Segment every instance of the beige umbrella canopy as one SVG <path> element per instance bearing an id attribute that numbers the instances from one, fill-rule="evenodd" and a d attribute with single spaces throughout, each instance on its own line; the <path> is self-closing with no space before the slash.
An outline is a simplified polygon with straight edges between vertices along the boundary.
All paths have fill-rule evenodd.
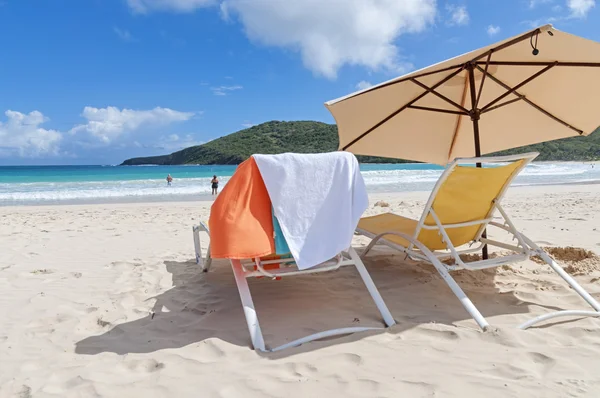
<path id="1" fill-rule="evenodd" d="M 550 24 L 526 33 L 471 52 L 372 87 L 326 103 L 327 107 L 336 120 L 339 129 L 340 149 L 359 154 L 416 160 L 444 165 L 457 157 L 471 157 L 516 147 L 573 136 L 591 134 L 600 124 L 600 43 L 595 42 L 554 29 Z"/>

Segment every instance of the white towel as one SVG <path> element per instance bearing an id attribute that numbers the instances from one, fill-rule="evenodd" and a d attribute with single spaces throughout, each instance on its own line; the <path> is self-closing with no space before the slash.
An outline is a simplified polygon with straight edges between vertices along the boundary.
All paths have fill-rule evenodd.
<path id="1" fill-rule="evenodd" d="M 264 181 L 283 234 L 299 269 L 307 269 L 332 258 L 340 252 L 350 247 L 354 231 L 362 214 L 368 206 L 368 197 L 357 159 L 353 154 L 346 152 L 334 152 L 322 154 L 300 154 L 288 153 L 277 155 L 253 155 Z"/>

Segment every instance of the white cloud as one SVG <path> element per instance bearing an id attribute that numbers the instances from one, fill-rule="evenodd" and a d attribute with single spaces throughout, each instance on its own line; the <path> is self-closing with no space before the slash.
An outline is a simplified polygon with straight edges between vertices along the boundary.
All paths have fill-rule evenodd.
<path id="1" fill-rule="evenodd" d="M 113 26 L 113 30 L 118 37 L 122 40 L 128 42 L 132 42 L 137 41 L 131 34 L 128 30 L 123 30 Z"/>
<path id="2" fill-rule="evenodd" d="M 459 26 L 468 24 L 470 19 L 466 6 L 447 5 L 446 8 L 447 11 L 450 15 L 450 20 L 449 24 L 452 25 L 459 25 Z"/>
<path id="3" fill-rule="evenodd" d="M 196 113 L 192 112 L 181 112 L 166 108 L 157 107 L 150 110 L 144 110 L 120 109 L 116 107 L 97 108 L 88 106 L 84 108 L 83 112 L 81 116 L 87 119 L 87 123 L 73 127 L 70 131 L 71 134 L 82 132 L 87 132 L 98 138 L 105 143 L 109 143 L 124 133 L 132 132 L 143 126 L 161 126 L 176 122 L 186 121 L 192 118 Z"/>
<path id="4" fill-rule="evenodd" d="M 546 18 L 539 19 L 533 20 L 527 20 L 520 22 L 523 24 L 527 25 L 531 28 L 536 28 L 546 24 L 549 24 L 566 19 L 562 17 L 548 17 Z"/>
<path id="5" fill-rule="evenodd" d="M 62 138 L 62 134 L 55 130 L 48 130 L 39 126 L 49 120 L 40 112 L 36 110 L 26 114 L 10 110 L 8 110 L 4 113 L 8 120 L 4 123 L 0 121 L 0 152 L 8 155 L 16 153 L 21 156 L 38 156 L 44 154 L 58 154 L 58 145 Z"/>
<path id="6" fill-rule="evenodd" d="M 488 35 L 490 36 L 494 36 L 499 33 L 501 29 L 499 26 L 489 25 L 486 30 Z"/>
<path id="7" fill-rule="evenodd" d="M 356 84 L 356 89 L 361 90 L 363 90 L 369 88 L 373 86 L 370 82 L 363 80 Z"/>
<path id="8" fill-rule="evenodd" d="M 133 12 L 143 14 L 152 11 L 160 11 L 183 12 L 191 12 L 199 8 L 218 4 L 216 0 L 127 0 L 127 3 Z"/>
<path id="9" fill-rule="evenodd" d="M 575 18 L 585 18 L 588 13 L 595 5 L 595 0 L 567 0 L 567 6 L 571 12 L 571 16 Z"/>
<path id="10" fill-rule="evenodd" d="M 246 34 L 252 41 L 265 45 L 295 50 L 299 52 L 306 67 L 315 73 L 330 78 L 335 78 L 339 69 L 345 64 L 363 66 L 373 70 L 388 70 L 396 73 L 412 66 L 402 62 L 396 42 L 402 34 L 421 32 L 434 22 L 436 14 L 436 0 L 277 0 L 224 0 L 221 4 L 221 14 L 229 17 L 237 16 L 243 25 Z"/>
<path id="11" fill-rule="evenodd" d="M 559 5 L 554 5 L 551 9 L 555 14 L 555 16 L 542 18 L 534 20 L 528 20 L 521 22 L 533 28 L 538 27 L 545 24 L 568 20 L 585 18 L 590 11 L 596 6 L 596 0 L 566 0 L 567 12 L 563 12 L 563 8 Z"/>
<path id="12" fill-rule="evenodd" d="M 243 86 L 239 85 L 236 85 L 232 86 L 227 86 L 211 87 L 211 91 L 212 90 L 214 95 L 220 96 L 224 96 L 228 94 L 230 92 L 239 90 L 243 89 Z"/>
<path id="13" fill-rule="evenodd" d="M 242 127 L 246 128 L 250 128 L 256 125 L 250 122 L 244 122 L 242 125 Z"/>
<path id="14" fill-rule="evenodd" d="M 553 0 L 529 0 L 529 8 L 532 9 L 536 8 L 538 5 L 545 4 L 553 2 Z"/>
<path id="15" fill-rule="evenodd" d="M 421 32 L 435 22 L 437 0 L 233 0 L 126 0 L 134 13 L 147 13 L 153 11 L 192 12 L 201 7 L 219 6 L 222 18 L 228 20 L 233 16 L 238 16 L 248 37 L 255 42 L 265 45 L 295 50 L 301 54 L 304 65 L 315 73 L 330 78 L 335 78 L 339 69 L 345 64 L 363 66 L 373 70 L 381 70 L 403 73 L 413 68 L 412 64 L 402 61 L 396 41 L 402 34 Z M 457 7 L 455 19 L 459 25 L 469 22 L 465 7 Z"/>

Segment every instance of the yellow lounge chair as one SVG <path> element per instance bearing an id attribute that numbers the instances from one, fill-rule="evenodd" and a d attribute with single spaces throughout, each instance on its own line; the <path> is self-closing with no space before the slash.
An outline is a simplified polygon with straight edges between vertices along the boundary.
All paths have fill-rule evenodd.
<path id="1" fill-rule="evenodd" d="M 542 315 L 522 324 L 518 328 L 525 329 L 541 321 L 562 316 L 600 316 L 600 304 L 587 292 L 548 255 L 531 240 L 517 230 L 502 207 L 500 202 L 511 182 L 539 153 L 529 153 L 521 155 L 464 159 L 458 159 L 449 165 L 434 187 L 420 220 L 414 220 L 391 213 L 362 218 L 357 227 L 357 233 L 373 239 L 360 257 L 365 257 L 375 244 L 381 243 L 405 253 L 413 260 L 430 262 L 435 267 L 469 313 L 484 331 L 488 328 L 489 324 L 448 272 L 459 269 L 478 270 L 526 260 L 533 255 L 538 255 L 568 283 L 595 311 L 583 311 L 565 310 Z M 464 261 L 459 255 L 481 251 L 486 245 L 511 250 L 515 254 L 473 261 Z M 516 246 L 489 239 L 486 234 L 487 226 L 499 228 L 511 234 L 516 242 Z M 476 168 L 471 166 L 476 163 L 496 164 L 496 167 Z M 492 220 L 497 209 L 503 219 L 500 223 Z M 458 248 L 470 243 L 467 248 Z"/>

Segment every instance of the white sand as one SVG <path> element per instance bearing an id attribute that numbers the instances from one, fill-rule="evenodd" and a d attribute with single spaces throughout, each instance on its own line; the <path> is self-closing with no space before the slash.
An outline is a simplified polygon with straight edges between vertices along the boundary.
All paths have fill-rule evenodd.
<path id="1" fill-rule="evenodd" d="M 365 262 L 398 324 L 385 332 L 364 333 L 312 343 L 273 355 L 260 355 L 249 348 L 249 338 L 232 273 L 227 263 L 219 260 L 208 274 L 201 273 L 193 261 L 192 225 L 208 215 L 210 202 L 0 208 L 0 397 L 501 397 L 600 397 L 600 319 L 562 319 L 522 332 L 513 327 L 533 316 L 556 309 L 588 309 L 585 304 L 549 267 L 527 262 L 508 269 L 455 274 L 459 282 L 495 329 L 483 334 L 432 268 L 404 262 L 402 257 L 379 247 Z M 279 281 L 250 280 L 266 342 L 273 346 L 319 330 L 354 325 L 380 325 L 378 314 L 355 271 L 349 268 L 334 272 Z M 512 188 L 506 201 L 507 210 L 526 234 L 545 246 L 576 246 L 600 252 L 600 186 Z M 369 213 L 391 210 L 407 216 L 419 216 L 427 194 L 376 194 L 371 202 L 382 199 L 391 203 L 391 208 L 370 208 Z M 599 272 L 594 261 L 582 265 L 577 279 L 596 297 L 600 299 Z M 356 246 L 364 245 L 365 239 L 356 239 Z"/>

